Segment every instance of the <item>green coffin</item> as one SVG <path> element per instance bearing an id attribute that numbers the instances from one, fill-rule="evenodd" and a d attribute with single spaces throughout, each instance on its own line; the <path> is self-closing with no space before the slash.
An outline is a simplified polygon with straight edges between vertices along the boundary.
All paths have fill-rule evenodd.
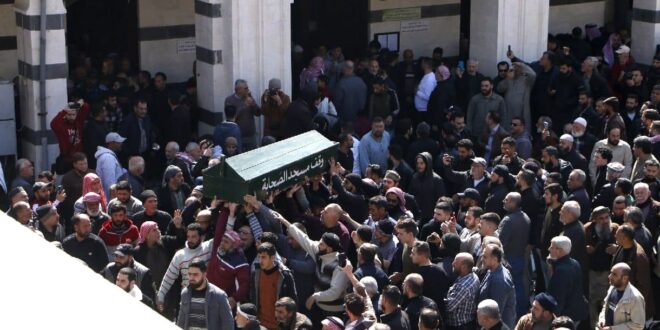
<path id="1" fill-rule="evenodd" d="M 335 157 L 337 152 L 337 143 L 329 140 L 316 131 L 311 131 L 241 154 L 228 158 L 222 158 L 221 163 L 205 170 L 203 176 L 204 193 L 206 197 L 212 198 L 216 196 L 222 199 L 234 202 L 242 202 L 243 196 L 247 194 L 254 195 L 289 187 L 299 182 L 306 176 L 310 176 L 325 172 L 328 166 L 328 161 L 331 157 Z"/>

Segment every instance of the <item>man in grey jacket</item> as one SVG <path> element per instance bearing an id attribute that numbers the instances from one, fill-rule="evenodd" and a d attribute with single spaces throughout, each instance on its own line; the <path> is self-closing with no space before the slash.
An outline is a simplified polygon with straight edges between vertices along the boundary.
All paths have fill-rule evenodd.
<path id="1" fill-rule="evenodd" d="M 354 63 L 351 61 L 345 61 L 342 68 L 342 77 L 338 82 L 332 93 L 333 101 L 336 107 L 338 114 L 338 116 L 342 122 L 352 121 L 356 119 L 358 113 L 365 109 L 367 99 L 367 87 L 362 79 L 354 74 Z"/>
<path id="2" fill-rule="evenodd" d="M 189 285 L 181 292 L 181 300 L 179 314 L 176 325 L 184 329 L 198 328 L 212 330 L 234 330 L 234 322 L 231 310 L 226 293 L 211 283 L 206 278 L 206 272 L 207 268 L 206 263 L 202 260 L 193 260 L 188 269 L 188 277 Z"/>
<path id="3" fill-rule="evenodd" d="M 499 225 L 499 238 L 502 244 L 507 260 L 511 266 L 511 272 L 515 286 L 517 318 L 527 313 L 529 302 L 528 290 L 529 286 L 529 278 L 526 268 L 526 261 L 528 240 L 530 227 L 530 218 L 521 209 L 521 195 L 515 191 L 507 194 L 504 200 L 504 208 L 508 213 L 502 220 Z"/>
<path id="4" fill-rule="evenodd" d="M 502 122 L 505 130 L 509 130 L 510 121 L 514 117 L 519 117 L 523 119 L 526 126 L 526 131 L 532 132 L 532 121 L 530 107 L 530 94 L 536 78 L 536 73 L 526 64 L 522 62 L 514 61 L 507 75 L 506 79 L 500 82 L 497 86 L 497 92 L 504 96 L 507 111 L 502 115 Z"/>

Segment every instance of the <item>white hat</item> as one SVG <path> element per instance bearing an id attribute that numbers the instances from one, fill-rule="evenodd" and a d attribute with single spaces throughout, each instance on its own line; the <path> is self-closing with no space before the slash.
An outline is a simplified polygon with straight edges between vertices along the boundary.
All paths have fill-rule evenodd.
<path id="1" fill-rule="evenodd" d="M 625 45 L 621 45 L 615 52 L 618 54 L 626 54 L 630 53 L 630 49 L 629 47 Z"/>
<path id="2" fill-rule="evenodd" d="M 108 143 L 113 142 L 122 143 L 127 139 L 114 132 L 110 132 L 112 133 L 108 133 L 105 138 L 105 142 Z"/>
<path id="3" fill-rule="evenodd" d="M 576 124 L 583 125 L 581 126 L 585 127 L 587 126 L 587 122 L 586 119 L 582 118 L 583 117 L 579 117 L 575 119 L 573 123 Z"/>
<path id="4" fill-rule="evenodd" d="M 563 134 L 560 138 L 560 140 L 564 140 L 572 143 L 574 142 L 574 139 L 572 135 L 568 134 Z"/>
<path id="5" fill-rule="evenodd" d="M 612 162 L 607 165 L 607 170 L 610 171 L 614 172 L 619 173 L 623 172 L 625 168 L 621 163 L 617 162 Z"/>

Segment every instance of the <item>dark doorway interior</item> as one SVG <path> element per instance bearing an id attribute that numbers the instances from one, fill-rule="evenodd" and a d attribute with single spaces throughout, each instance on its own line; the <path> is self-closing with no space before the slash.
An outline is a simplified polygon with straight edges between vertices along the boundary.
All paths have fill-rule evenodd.
<path id="1" fill-rule="evenodd" d="M 329 47 L 338 45 L 342 46 L 344 55 L 348 58 L 359 56 L 365 52 L 369 38 L 368 33 L 368 18 L 369 0 L 296 0 L 292 6 L 292 43 L 301 45 L 305 50 L 305 54 L 311 55 L 313 49 L 321 45 Z"/>
<path id="2" fill-rule="evenodd" d="M 82 52 L 94 60 L 98 61 L 109 54 L 114 53 L 122 57 L 127 56 L 135 66 L 138 62 L 138 25 L 137 0 L 69 0 L 67 4 L 67 27 L 66 38 L 70 56 Z M 97 68 L 100 63 L 93 63 Z"/>
<path id="3" fill-rule="evenodd" d="M 459 38 L 460 42 L 459 47 L 459 58 L 464 60 L 469 57 L 469 46 L 470 30 L 471 4 L 471 0 L 461 0 L 460 5 L 460 34 Z"/>

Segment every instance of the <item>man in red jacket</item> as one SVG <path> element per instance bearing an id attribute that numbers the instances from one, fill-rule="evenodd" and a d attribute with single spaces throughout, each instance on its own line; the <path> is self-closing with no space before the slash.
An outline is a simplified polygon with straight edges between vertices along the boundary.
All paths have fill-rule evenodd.
<path id="1" fill-rule="evenodd" d="M 115 249 L 122 243 L 136 244 L 139 237 L 139 229 L 126 216 L 126 206 L 118 204 L 114 204 L 109 208 L 109 213 L 111 218 L 104 223 L 98 235 L 104 242 L 107 248 L 109 256 L 113 257 Z"/>
<path id="2" fill-rule="evenodd" d="M 236 209 L 236 204 L 228 203 L 228 208 L 222 208 L 219 213 L 216 224 L 216 229 L 208 267 L 207 276 L 208 280 L 215 285 L 224 290 L 229 298 L 229 302 L 232 308 L 239 302 L 243 302 L 247 300 L 249 291 L 250 281 L 250 267 L 240 247 L 241 240 L 238 234 L 232 230 L 226 230 L 226 225 L 228 217 L 233 217 Z"/>
<path id="3" fill-rule="evenodd" d="M 82 134 L 83 136 L 83 127 L 90 108 L 88 104 L 84 102 L 81 98 L 78 102 L 71 102 L 53 118 L 50 125 L 56 136 L 59 144 L 60 154 L 56 162 L 56 172 L 59 174 L 64 174 L 72 168 L 73 156 L 74 153 L 83 151 Z"/>

